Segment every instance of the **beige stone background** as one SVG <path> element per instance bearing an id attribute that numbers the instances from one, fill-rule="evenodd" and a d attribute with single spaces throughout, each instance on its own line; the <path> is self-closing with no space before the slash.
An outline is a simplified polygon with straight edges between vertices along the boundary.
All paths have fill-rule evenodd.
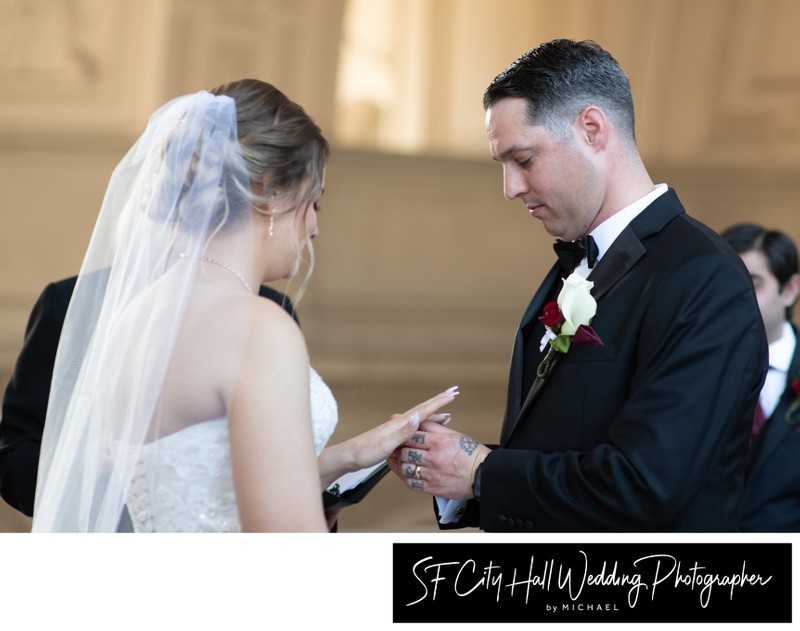
<path id="1" fill-rule="evenodd" d="M 299 310 L 313 363 L 338 396 L 341 421 L 333 440 L 344 438 L 450 385 L 460 385 L 462 396 L 452 407 L 453 424 L 481 441 L 494 442 L 500 430 L 508 357 L 517 319 L 552 260 L 551 240 L 520 204 L 503 200 L 499 167 L 488 158 L 480 99 L 487 82 L 525 50 L 553 37 L 592 38 L 611 51 L 630 75 L 637 109 L 637 138 L 654 179 L 674 185 L 690 213 L 719 231 L 737 221 L 755 220 L 800 236 L 800 2 L 792 0 L 237 0 L 0 0 L 0 382 L 6 384 L 21 344 L 29 311 L 45 283 L 77 273 L 111 171 L 144 127 L 148 114 L 171 97 L 248 75 L 269 80 L 307 108 L 333 142 L 314 278 Z M 389 476 L 364 503 L 341 514 L 342 532 L 434 532 L 429 499 L 405 491 L 399 481 Z M 27 531 L 31 522 L 0 501 L 0 531 Z"/>

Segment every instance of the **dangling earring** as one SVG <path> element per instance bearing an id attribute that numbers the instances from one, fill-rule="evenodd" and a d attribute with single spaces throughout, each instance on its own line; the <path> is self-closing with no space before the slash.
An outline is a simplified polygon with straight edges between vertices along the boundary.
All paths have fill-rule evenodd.
<path id="1" fill-rule="evenodd" d="M 270 217 L 269 227 L 268 231 L 269 237 L 273 237 L 274 235 L 274 210 L 272 215 L 271 213 Z"/>

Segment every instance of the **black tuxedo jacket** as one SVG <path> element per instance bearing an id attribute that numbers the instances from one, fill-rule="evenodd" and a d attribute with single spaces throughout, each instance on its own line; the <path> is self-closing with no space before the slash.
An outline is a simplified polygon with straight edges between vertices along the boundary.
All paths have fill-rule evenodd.
<path id="1" fill-rule="evenodd" d="M 48 285 L 42 292 L 31 313 L 27 326 L 23 345 L 4 396 L 0 424 L 0 495 L 8 504 L 27 515 L 32 517 L 40 448 L 57 347 L 68 305 L 77 280 L 75 276 Z M 286 296 L 267 286 L 261 286 L 259 294 L 283 305 L 290 314 L 297 319 L 292 303 Z"/>
<path id="2" fill-rule="evenodd" d="M 535 295 L 520 323 L 511 361 L 507 407 L 499 448 L 490 453 L 482 466 L 481 501 L 471 501 L 459 526 L 477 526 L 487 531 L 736 531 L 750 424 L 767 368 L 767 343 L 749 274 L 739 258 L 717 234 L 687 215 L 671 188 L 636 217 L 614 242 L 589 275 L 598 309 L 592 325 L 605 345 L 570 349 L 558 362 L 545 382 L 537 379 L 528 393 L 523 390 L 523 374 L 534 372 L 543 355 L 537 349 L 544 329 L 538 318 L 555 282 L 560 286 L 561 268 L 555 265 Z M 538 343 L 525 348 L 526 336 Z"/>
<path id="3" fill-rule="evenodd" d="M 787 386 L 776 408 L 754 440 L 749 451 L 745 476 L 745 488 L 742 502 L 741 525 L 742 530 L 756 532 L 800 532 L 800 410 L 787 420 L 787 413 L 792 403 L 798 395 L 791 389 L 791 380 L 800 374 L 800 333 L 795 326 L 795 333 L 799 340 L 790 365 Z"/>

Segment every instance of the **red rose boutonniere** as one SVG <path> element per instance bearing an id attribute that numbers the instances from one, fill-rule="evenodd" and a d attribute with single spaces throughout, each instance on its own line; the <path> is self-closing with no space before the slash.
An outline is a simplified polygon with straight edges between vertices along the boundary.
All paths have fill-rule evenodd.
<path id="1" fill-rule="evenodd" d="M 542 341 L 541 350 L 549 342 L 550 348 L 537 370 L 537 376 L 544 379 L 549 373 L 556 353 L 566 353 L 571 346 L 592 346 L 603 345 L 602 341 L 593 329 L 589 326 L 596 313 L 597 304 L 590 291 L 595 284 L 574 273 L 564 280 L 564 285 L 556 301 L 546 304 L 539 319 L 543 322 L 547 331 Z"/>
<path id="2" fill-rule="evenodd" d="M 800 423 L 800 374 L 791 380 L 790 386 L 795 395 L 795 398 L 791 404 L 785 416 L 785 421 L 790 424 L 796 424 Z"/>

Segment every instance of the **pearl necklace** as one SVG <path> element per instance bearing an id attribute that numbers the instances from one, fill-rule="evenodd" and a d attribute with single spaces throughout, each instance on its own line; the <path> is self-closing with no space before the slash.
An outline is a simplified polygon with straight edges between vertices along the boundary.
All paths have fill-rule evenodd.
<path id="1" fill-rule="evenodd" d="M 200 256 L 199 259 L 217 266 L 227 271 L 235 276 L 239 280 L 249 293 L 254 293 L 250 285 L 243 276 L 234 268 L 222 262 L 210 257 L 204 256 Z M 179 258 L 188 258 L 187 253 L 181 253 Z"/>

